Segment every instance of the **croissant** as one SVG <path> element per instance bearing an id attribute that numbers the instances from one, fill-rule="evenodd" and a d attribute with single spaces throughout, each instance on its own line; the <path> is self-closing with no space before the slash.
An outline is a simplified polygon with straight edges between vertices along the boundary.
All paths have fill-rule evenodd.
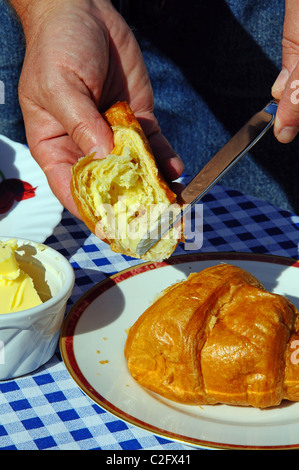
<path id="1" fill-rule="evenodd" d="M 111 154 L 102 159 L 96 159 L 94 154 L 81 158 L 72 168 L 71 190 L 74 201 L 84 222 L 93 233 L 110 245 L 112 250 L 130 256 L 147 260 L 160 261 L 169 257 L 173 252 L 182 236 L 180 227 L 175 227 L 169 232 L 151 249 L 144 256 L 139 256 L 136 252 L 137 244 L 161 213 L 169 207 L 178 207 L 176 194 L 171 190 L 158 169 L 157 165 L 148 141 L 140 125 L 129 106 L 126 102 L 118 102 L 104 113 L 104 117 L 113 130 L 114 148 Z"/>
<path id="2" fill-rule="evenodd" d="M 139 318 L 129 330 L 124 352 L 130 374 L 142 386 L 168 399 L 190 405 L 213 405 L 218 403 L 261 408 L 277 406 L 283 399 L 299 401 L 299 367 L 296 349 L 299 353 L 299 317 L 295 306 L 284 296 L 268 292 L 254 276 L 245 270 L 229 264 L 220 264 L 190 275 L 187 279 L 169 287 Z"/>

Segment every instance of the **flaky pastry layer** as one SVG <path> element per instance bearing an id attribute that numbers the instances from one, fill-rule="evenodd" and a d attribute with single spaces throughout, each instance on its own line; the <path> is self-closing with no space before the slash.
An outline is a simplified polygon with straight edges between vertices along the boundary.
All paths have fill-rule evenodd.
<path id="1" fill-rule="evenodd" d="M 175 193 L 171 190 L 159 171 L 150 146 L 139 123 L 126 102 L 118 102 L 103 114 L 112 129 L 114 138 L 114 148 L 111 155 L 99 160 L 94 154 L 81 158 L 72 169 L 71 191 L 77 207 L 84 222 L 93 233 L 110 245 L 113 251 L 139 258 L 136 252 L 137 244 L 155 220 L 158 213 L 162 212 L 168 207 L 176 204 L 177 199 Z M 180 227 L 171 231 L 141 258 L 147 260 L 160 261 L 169 257 L 175 249 L 182 235 Z"/>

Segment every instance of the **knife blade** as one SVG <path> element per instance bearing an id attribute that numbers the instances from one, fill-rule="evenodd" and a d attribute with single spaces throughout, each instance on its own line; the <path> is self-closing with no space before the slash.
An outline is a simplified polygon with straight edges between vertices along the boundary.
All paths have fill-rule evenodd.
<path id="1" fill-rule="evenodd" d="M 179 223 L 182 217 L 186 215 L 219 180 L 256 144 L 273 125 L 278 105 L 277 100 L 272 100 L 260 111 L 255 114 L 224 146 L 199 172 L 184 189 L 180 196 L 183 208 L 174 215 L 173 210 L 167 210 L 162 213 L 154 224 L 150 228 L 142 239 L 138 243 L 136 251 L 138 255 L 142 256 L 158 242 L 168 231 Z"/>

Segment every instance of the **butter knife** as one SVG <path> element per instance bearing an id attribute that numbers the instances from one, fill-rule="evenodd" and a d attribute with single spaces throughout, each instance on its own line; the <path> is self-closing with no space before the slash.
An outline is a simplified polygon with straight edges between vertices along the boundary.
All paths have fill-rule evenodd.
<path id="1" fill-rule="evenodd" d="M 278 105 L 278 101 L 272 100 L 260 111 L 253 116 L 224 146 L 202 169 L 183 190 L 180 196 L 183 208 L 178 214 L 171 218 L 167 210 L 162 213 L 157 221 L 147 232 L 143 238 L 139 241 L 136 251 L 138 255 L 142 256 L 151 248 L 192 209 L 209 190 L 254 146 L 273 125 Z"/>

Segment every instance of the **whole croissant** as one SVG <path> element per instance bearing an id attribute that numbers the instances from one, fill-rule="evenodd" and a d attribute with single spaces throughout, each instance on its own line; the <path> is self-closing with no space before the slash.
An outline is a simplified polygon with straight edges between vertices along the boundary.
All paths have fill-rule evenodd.
<path id="1" fill-rule="evenodd" d="M 299 353 L 299 317 L 295 306 L 284 296 L 267 292 L 258 280 L 248 272 L 238 267 L 228 264 L 222 264 L 205 269 L 197 274 L 191 274 L 187 279 L 168 288 L 139 318 L 129 331 L 125 347 L 125 356 L 129 370 L 133 378 L 142 386 L 171 400 L 192 405 L 224 403 L 234 405 L 263 408 L 279 405 L 283 399 L 299 402 L 299 362 L 297 358 L 296 347 Z"/>

